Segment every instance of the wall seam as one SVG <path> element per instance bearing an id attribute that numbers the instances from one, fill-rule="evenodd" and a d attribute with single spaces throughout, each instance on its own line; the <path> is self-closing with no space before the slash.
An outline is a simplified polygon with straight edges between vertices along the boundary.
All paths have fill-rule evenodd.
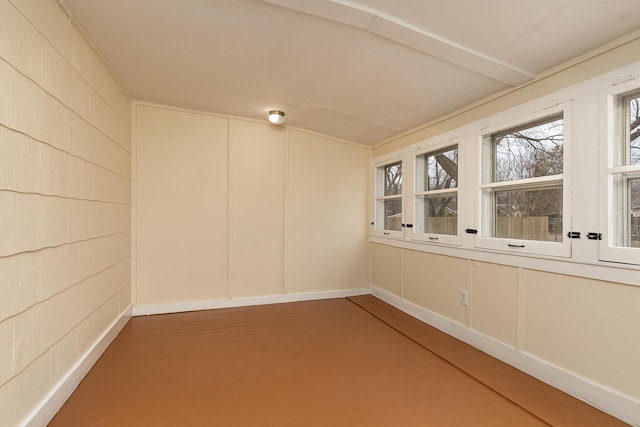
<path id="1" fill-rule="evenodd" d="M 233 270 L 234 266 L 233 257 L 233 224 L 233 175 L 232 167 L 233 153 L 233 146 L 232 142 L 234 137 L 234 119 L 230 117 L 227 121 L 227 299 L 233 299 L 233 284 L 234 274 Z"/>
<path id="2" fill-rule="evenodd" d="M 283 235 L 283 259 L 282 263 L 283 267 L 283 294 L 289 294 L 289 272 L 288 268 L 289 248 L 289 240 L 290 196 L 291 196 L 290 191 L 290 151 L 291 143 L 290 145 L 291 134 L 290 129 L 286 127 L 285 156 L 285 165 L 284 202 Z"/>

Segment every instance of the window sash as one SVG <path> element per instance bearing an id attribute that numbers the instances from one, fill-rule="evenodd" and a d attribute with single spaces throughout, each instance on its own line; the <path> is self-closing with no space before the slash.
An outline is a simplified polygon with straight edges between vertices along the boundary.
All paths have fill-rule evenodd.
<path id="1" fill-rule="evenodd" d="M 640 171 L 633 173 L 623 173 L 611 174 L 612 188 L 612 197 L 614 201 L 612 205 L 613 214 L 612 217 L 612 232 L 609 245 L 624 248 L 640 248 Z"/>
<path id="2" fill-rule="evenodd" d="M 416 233 L 422 233 L 434 235 L 440 234 L 454 236 L 458 234 L 458 196 L 457 192 L 440 192 L 436 195 L 420 195 L 416 196 L 416 220 L 415 229 Z M 435 208 L 432 203 L 445 199 L 449 199 L 445 207 L 440 206 L 440 208 L 437 212 L 429 207 Z M 433 238 L 429 240 L 439 240 Z"/>
<path id="3" fill-rule="evenodd" d="M 640 166 L 640 133 L 640 91 L 636 90 L 634 92 L 621 96 L 619 110 L 622 112 L 623 118 L 619 120 L 619 125 L 623 128 L 620 130 L 621 140 L 616 142 L 619 155 L 617 159 L 617 165 L 628 166 Z"/>
<path id="4" fill-rule="evenodd" d="M 568 108 L 569 102 L 544 110 L 543 115 L 529 114 L 530 121 L 522 117 L 517 122 L 512 121 L 496 131 L 484 133 L 482 137 L 481 176 L 479 208 L 480 232 L 475 238 L 475 247 L 527 254 L 569 257 L 571 253 L 571 243 L 566 234 L 570 229 L 570 197 L 567 179 L 570 174 L 569 152 L 570 144 L 570 112 Z M 562 158 L 561 165 L 555 164 L 539 173 L 516 174 L 517 179 L 507 180 L 498 180 L 496 170 L 498 164 L 496 160 L 496 138 L 550 123 L 558 125 L 557 120 L 562 120 L 562 136 L 557 141 Z M 535 216 L 526 216 L 526 208 L 510 219 L 501 218 L 497 211 L 497 198 L 510 192 L 519 196 L 538 196 L 543 199 L 553 194 L 556 202 L 550 204 L 548 209 L 539 208 Z M 520 219 L 517 215 L 525 215 L 525 219 Z M 505 228 L 512 232 L 502 232 Z M 505 226 L 504 221 L 512 223 Z M 529 164 L 534 167 L 534 163 Z"/>
<path id="5" fill-rule="evenodd" d="M 511 182 L 557 175 L 562 175 L 564 164 L 564 120 L 562 112 L 498 132 L 493 133 L 485 137 L 485 149 L 488 153 L 490 161 L 485 164 L 484 183 Z M 509 135 L 513 139 L 505 155 L 499 154 L 499 146 Z M 511 169 L 515 169 L 516 176 L 512 177 L 501 176 L 500 166 L 507 161 L 509 169 L 501 172 L 511 174 Z M 551 134 L 552 128 L 562 127 L 560 142 L 555 141 L 556 135 Z M 536 168 L 542 161 L 546 162 L 549 170 L 554 173 Z M 549 134 L 543 133 L 535 136 L 536 131 L 543 132 L 546 125 Z M 518 172 L 518 165 L 524 165 Z M 528 136 L 522 132 L 530 131 Z M 558 155 L 561 157 L 558 166 Z M 533 156 L 533 161 L 529 158 Z"/>
<path id="6" fill-rule="evenodd" d="M 638 129 L 638 119 L 640 112 L 636 109 L 631 112 L 631 103 L 636 102 L 635 109 L 640 103 L 640 91 L 637 86 L 634 88 L 625 85 L 617 87 L 604 95 L 605 115 L 606 125 L 601 136 L 603 158 L 607 159 L 602 168 L 603 200 L 607 202 L 602 206 L 603 239 L 600 243 L 599 260 L 633 264 L 640 264 L 640 220 L 636 215 L 640 216 L 640 209 L 634 209 L 636 202 L 640 205 L 640 157 L 634 160 L 632 152 L 634 146 L 640 151 L 640 138 L 632 139 L 631 134 Z M 637 123 L 632 125 L 633 120 Z"/>
<path id="7" fill-rule="evenodd" d="M 393 161 L 389 161 L 375 165 L 374 169 L 375 177 L 375 204 L 374 209 L 373 232 L 375 234 L 392 237 L 401 237 L 403 232 L 402 228 L 403 224 L 404 207 L 403 196 L 403 164 L 402 160 L 397 160 Z"/>
<path id="8" fill-rule="evenodd" d="M 378 229 L 385 231 L 402 231 L 402 197 L 387 197 L 382 199 L 381 199 L 376 202 L 377 212 Z"/>
<path id="9" fill-rule="evenodd" d="M 416 193 L 440 190 L 449 190 L 458 187 L 459 173 L 458 148 L 457 144 L 437 150 L 425 153 L 416 156 Z M 452 155 L 456 160 L 451 159 Z M 442 161 L 437 161 L 439 157 Z"/>
<path id="10" fill-rule="evenodd" d="M 414 191 L 412 200 L 414 221 L 411 237 L 412 240 L 441 244 L 460 245 L 461 241 L 459 229 L 459 212 L 460 200 L 459 183 L 461 174 L 459 152 L 459 144 L 449 142 L 426 151 L 414 153 L 415 175 Z M 447 206 L 436 206 L 446 200 Z"/>
<path id="11" fill-rule="evenodd" d="M 551 185 L 546 184 L 538 186 L 515 187 L 484 190 L 488 192 L 483 199 L 489 204 L 484 211 L 492 210 L 491 221 L 483 231 L 483 237 L 494 237 L 499 239 L 522 240 L 552 242 L 560 242 L 563 238 L 563 227 L 562 223 L 563 203 L 562 197 L 563 193 L 562 181 Z M 529 209 L 529 202 L 532 198 L 537 200 L 556 207 L 550 210 L 542 208 L 534 209 Z M 519 205 L 525 204 L 524 208 Z"/>
<path id="12" fill-rule="evenodd" d="M 388 164 L 380 168 L 383 172 L 383 187 L 382 196 L 402 196 L 402 161 Z"/>

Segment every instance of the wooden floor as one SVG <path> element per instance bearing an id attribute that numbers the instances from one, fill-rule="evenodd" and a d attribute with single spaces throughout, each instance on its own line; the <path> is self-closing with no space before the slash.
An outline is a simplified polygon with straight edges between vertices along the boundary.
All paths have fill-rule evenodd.
<path id="1" fill-rule="evenodd" d="M 371 296 L 132 318 L 53 420 L 49 426 L 455 426 L 613 426 L 625 424 L 518 371 L 406 315 Z"/>

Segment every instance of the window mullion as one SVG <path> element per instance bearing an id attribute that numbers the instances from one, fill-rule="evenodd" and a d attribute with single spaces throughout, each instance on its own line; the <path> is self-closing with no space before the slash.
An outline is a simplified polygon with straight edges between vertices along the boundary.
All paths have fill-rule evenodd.
<path id="1" fill-rule="evenodd" d="M 560 174 L 546 176 L 524 179 L 481 184 L 480 187 L 482 189 L 497 188 L 517 188 L 532 187 L 548 185 L 552 185 L 556 183 L 562 183 L 564 175 Z"/>
<path id="2" fill-rule="evenodd" d="M 388 195 L 386 196 L 380 196 L 376 197 L 376 200 L 381 200 L 379 201 L 398 199 L 402 199 L 402 195 Z"/>
<path id="3" fill-rule="evenodd" d="M 414 194 L 417 196 L 433 196 L 440 195 L 453 194 L 451 195 L 457 194 L 458 191 L 457 188 L 446 188 L 448 189 L 444 189 L 432 190 Z"/>
<path id="4" fill-rule="evenodd" d="M 623 166 L 618 166 L 609 168 L 609 173 L 612 174 L 631 174 L 635 175 L 636 174 L 640 175 L 640 165 L 627 165 Z"/>

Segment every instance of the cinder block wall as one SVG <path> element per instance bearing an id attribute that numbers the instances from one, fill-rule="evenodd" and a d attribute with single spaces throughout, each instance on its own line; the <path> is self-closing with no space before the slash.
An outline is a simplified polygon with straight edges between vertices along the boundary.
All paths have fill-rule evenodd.
<path id="1" fill-rule="evenodd" d="M 101 60 L 54 0 L 0 0 L 0 355 L 0 426 L 13 426 L 25 419 L 91 346 L 131 304 L 130 278 L 131 264 L 131 132 L 130 99 L 114 80 Z"/>

